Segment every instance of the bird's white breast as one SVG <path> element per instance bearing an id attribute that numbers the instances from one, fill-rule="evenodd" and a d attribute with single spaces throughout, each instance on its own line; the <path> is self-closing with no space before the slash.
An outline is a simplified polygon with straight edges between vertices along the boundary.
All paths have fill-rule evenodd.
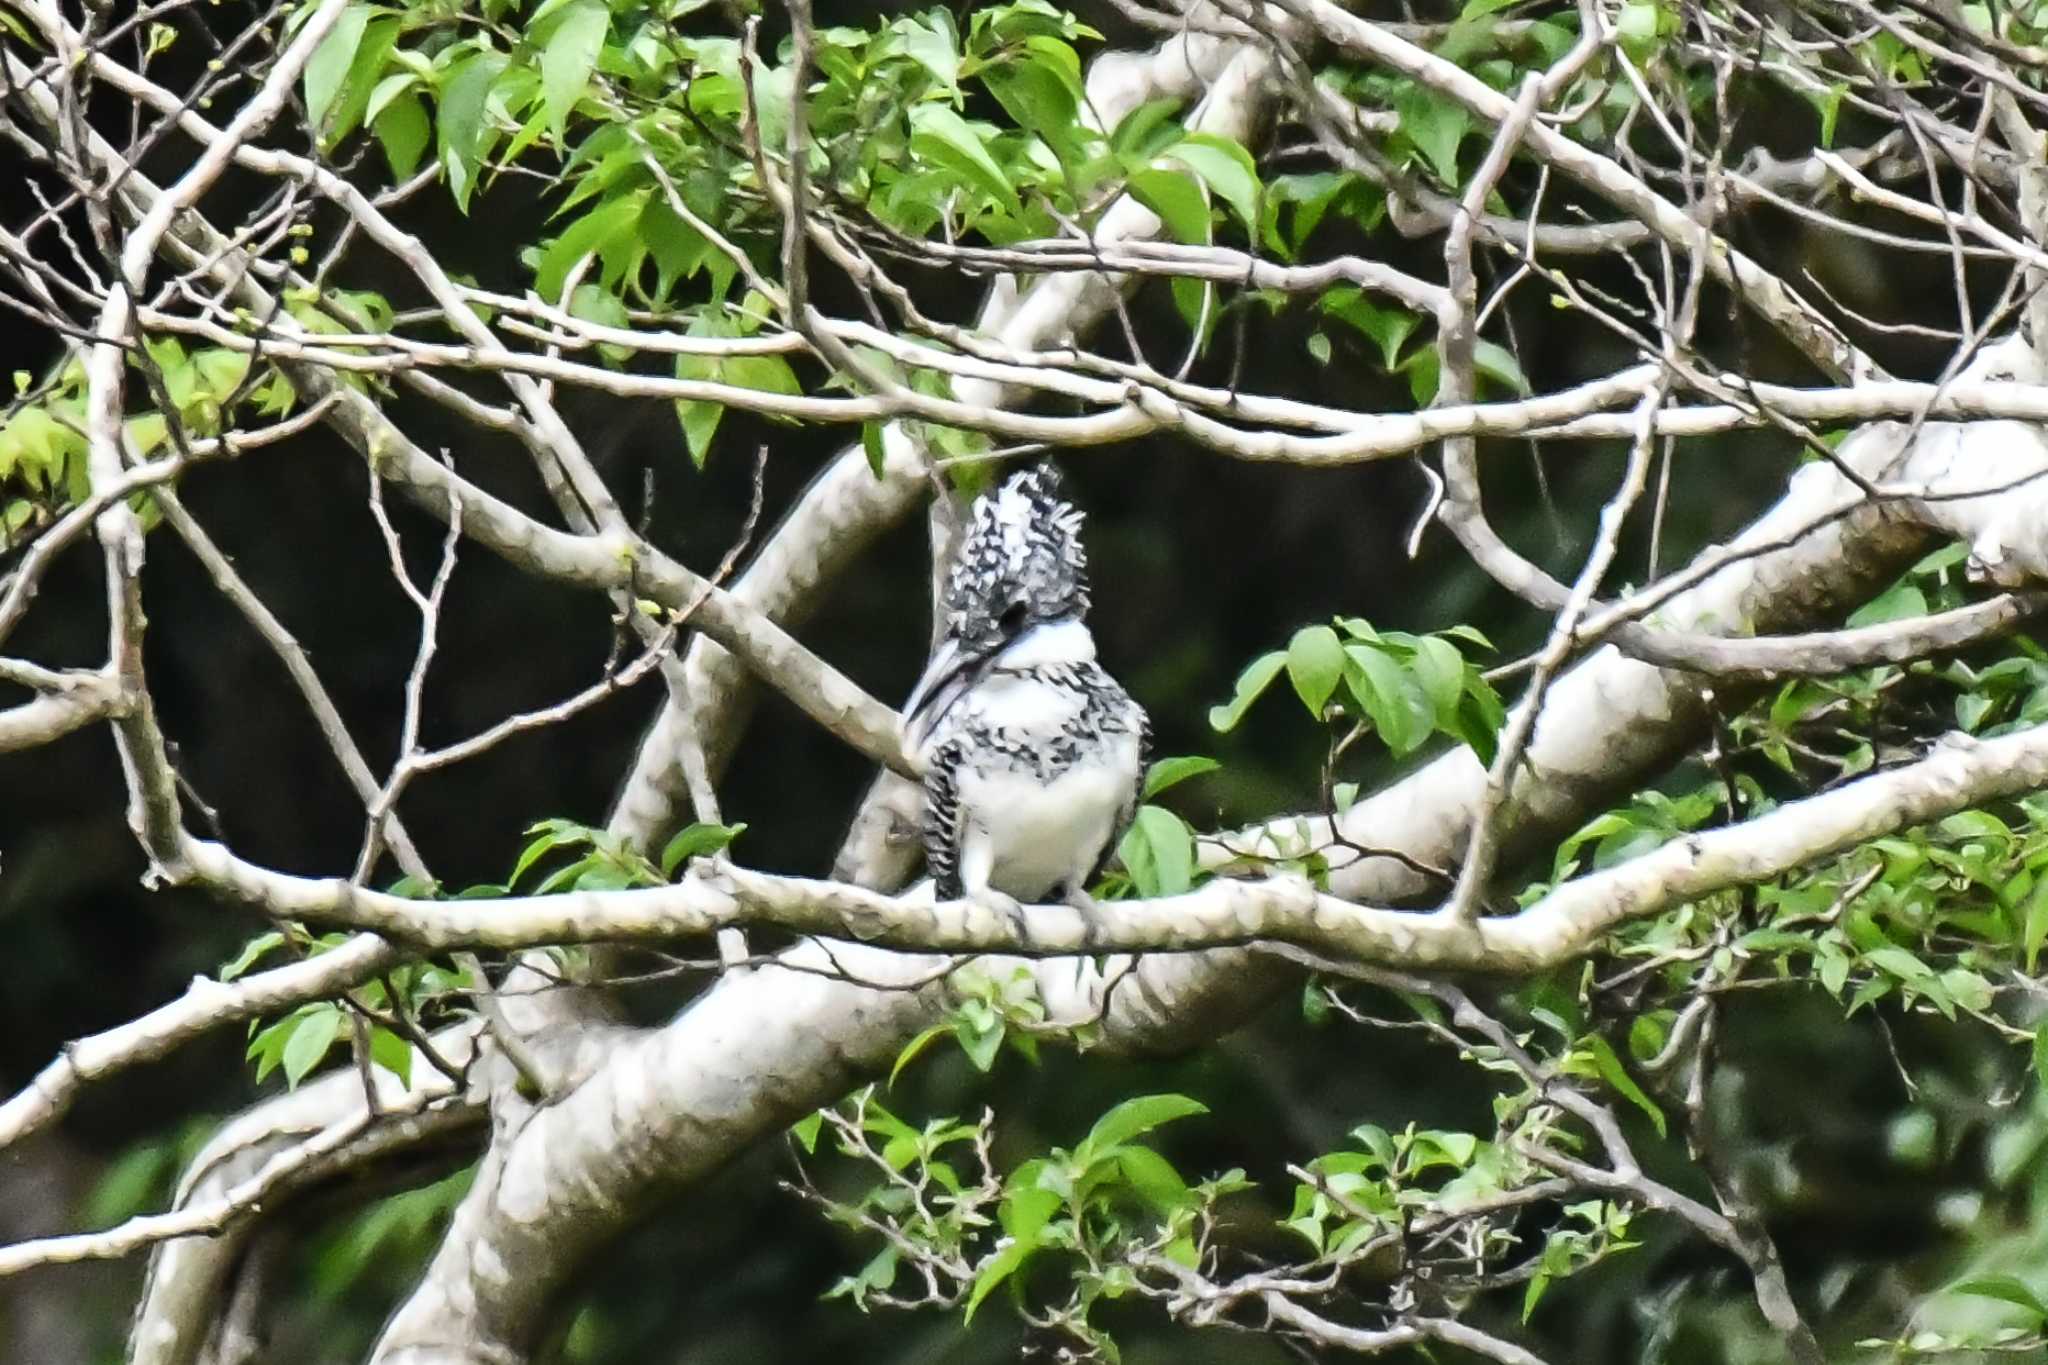
<path id="1" fill-rule="evenodd" d="M 1139 741 L 1135 733 L 1107 737 L 1101 749 L 1044 782 L 1026 768 L 963 768 L 956 778 L 961 805 L 967 816 L 966 839 L 986 842 L 991 865 L 990 885 L 1026 902 L 1042 899 L 1059 885 L 1084 878 L 1110 842 L 1138 781 Z"/>
<path id="2" fill-rule="evenodd" d="M 966 704 L 975 724 L 1002 732 L 1023 736 L 1053 736 L 1077 717 L 1086 705 L 1086 696 L 1067 688 L 1053 686 L 1028 675 L 997 671 L 985 678 L 968 697 Z"/>
<path id="3" fill-rule="evenodd" d="M 1076 664 L 1092 661 L 1097 657 L 1095 642 L 1086 625 L 1077 618 L 1038 624 L 1006 646 L 998 657 L 998 668 L 1020 671 L 1053 665 Z"/>

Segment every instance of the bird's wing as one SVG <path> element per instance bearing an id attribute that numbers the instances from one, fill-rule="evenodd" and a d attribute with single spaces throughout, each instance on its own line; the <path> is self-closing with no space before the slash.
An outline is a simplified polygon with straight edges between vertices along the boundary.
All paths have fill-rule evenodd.
<path id="1" fill-rule="evenodd" d="M 1152 740 L 1148 715 L 1136 701 L 1126 696 L 1125 703 L 1129 710 L 1138 738 L 1138 757 L 1135 776 L 1110 838 L 1098 855 L 1094 866 L 1087 879 L 1090 885 L 1099 880 L 1115 855 L 1123 835 L 1130 827 L 1141 802 L 1151 759 Z"/>
<path id="2" fill-rule="evenodd" d="M 934 880 L 937 897 L 942 900 L 956 899 L 964 894 L 960 876 L 961 811 L 956 779 L 964 751 L 961 739 L 957 736 L 934 749 L 926 759 L 924 778 L 925 805 L 923 825 L 924 845 L 929 871 Z"/>
<path id="3" fill-rule="evenodd" d="M 1119 819 L 1118 836 L 1131 823 L 1141 802 L 1151 760 L 1152 740 L 1148 714 L 1134 699 L 1127 701 L 1133 714 L 1138 738 L 1138 763 L 1130 794 Z"/>

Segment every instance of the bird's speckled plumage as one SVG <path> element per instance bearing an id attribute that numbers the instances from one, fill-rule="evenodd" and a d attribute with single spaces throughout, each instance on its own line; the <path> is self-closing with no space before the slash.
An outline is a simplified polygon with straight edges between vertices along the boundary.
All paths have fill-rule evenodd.
<path id="1" fill-rule="evenodd" d="M 1061 498 L 1056 475 L 1043 465 L 1019 474 L 977 500 L 946 585 L 944 635 L 907 711 L 908 730 L 926 765 L 926 853 L 940 896 L 989 895 L 1039 902 L 1055 891 L 1078 898 L 1109 855 L 1138 802 L 1148 739 L 1145 713 L 1099 664 L 1083 618 L 1089 604 L 1079 511 Z"/>

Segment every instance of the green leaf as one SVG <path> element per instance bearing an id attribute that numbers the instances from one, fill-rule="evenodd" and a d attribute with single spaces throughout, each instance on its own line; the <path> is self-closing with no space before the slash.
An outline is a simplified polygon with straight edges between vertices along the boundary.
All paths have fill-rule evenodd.
<path id="1" fill-rule="evenodd" d="M 1191 888 L 1195 865 L 1193 830 L 1177 815 L 1161 807 L 1147 804 L 1139 807 L 1132 825 L 1119 843 L 1119 855 L 1139 894 L 1145 897 L 1177 895 Z"/>
<path id="2" fill-rule="evenodd" d="M 1180 756 L 1161 759 L 1150 765 L 1142 794 L 1143 800 L 1150 798 L 1186 780 L 1220 769 L 1221 765 L 1217 760 L 1202 756 Z"/>
<path id="3" fill-rule="evenodd" d="M 1327 626 L 1302 627 L 1289 642 L 1287 665 L 1290 681 L 1313 717 L 1320 720 L 1329 701 L 1343 677 L 1346 663 L 1345 651 L 1334 630 Z"/>
<path id="4" fill-rule="evenodd" d="M 1059 36 L 1048 33 L 1036 33 L 1024 39 L 1021 61 L 1046 72 L 1063 84 L 1074 101 L 1073 122 L 1080 123 L 1079 104 L 1085 97 L 1085 86 L 1079 53 L 1069 39 L 1082 36 L 1102 37 L 1097 31 L 1078 27 Z M 1089 136 L 1095 136 L 1090 129 Z"/>
<path id="5" fill-rule="evenodd" d="M 1547 1288 L 1550 1278 L 1547 1274 L 1539 1272 L 1532 1276 L 1525 1290 L 1521 1313 L 1522 1321 L 1526 1324 Z"/>
<path id="6" fill-rule="evenodd" d="M 1452 728 L 1465 683 L 1464 659 L 1450 642 L 1435 636 L 1425 636 L 1416 641 L 1410 670 L 1435 709 L 1440 727 Z"/>
<path id="7" fill-rule="evenodd" d="M 866 1295 L 871 1292 L 884 1291 L 894 1282 L 901 1254 L 894 1245 L 885 1245 L 862 1269 L 856 1276 L 843 1278 L 825 1295 L 827 1299 L 844 1296 L 851 1297 L 855 1303 L 864 1306 Z"/>
<path id="8" fill-rule="evenodd" d="M 609 10 L 601 0 L 577 0 L 565 10 L 540 55 L 542 96 L 548 125 L 559 144 L 568 114 L 585 92 L 609 27 Z"/>
<path id="9" fill-rule="evenodd" d="M 1478 373 L 1524 396 L 1530 396 L 1533 391 L 1519 363 L 1513 354 L 1498 344 L 1482 338 L 1474 342 L 1474 365 Z"/>
<path id="10" fill-rule="evenodd" d="M 1957 541 L 1929 553 L 1907 570 L 1907 576 L 1945 576 L 1945 571 L 1962 565 L 1966 562 L 1970 551 L 1968 542 Z"/>
<path id="11" fill-rule="evenodd" d="M 949 14 L 943 11 L 933 11 L 928 21 L 910 17 L 899 19 L 891 27 L 891 31 L 901 37 L 904 52 L 950 91 L 957 91 L 961 60 L 956 33 Z"/>
<path id="12" fill-rule="evenodd" d="M 724 406 L 716 401 L 688 400 L 676 403 L 679 419 L 685 435 L 688 452 L 694 465 L 700 469 L 704 467 L 713 438 L 722 418 Z"/>
<path id="13" fill-rule="evenodd" d="M 1629 0 L 1621 9 L 1615 23 L 1615 32 L 1624 49 L 1633 59 L 1640 61 L 1647 57 L 1655 47 L 1660 21 L 1660 10 L 1653 0 Z"/>
<path id="14" fill-rule="evenodd" d="M 1439 633 L 1445 636 L 1463 640 L 1479 648 L 1492 652 L 1495 648 L 1488 637 L 1476 628 L 1465 624 L 1458 624 L 1447 628 Z"/>
<path id="15" fill-rule="evenodd" d="M 347 73 L 339 96 L 328 113 L 323 141 L 331 147 L 352 132 L 364 118 L 375 90 L 383 83 L 380 79 L 400 35 L 402 26 L 399 20 L 387 18 L 372 22 L 368 28 Z"/>
<path id="16" fill-rule="evenodd" d="M 990 1293 L 1007 1279 L 1038 1249 L 1036 1243 L 1020 1239 L 1011 1241 L 986 1262 L 977 1276 L 974 1285 L 964 1306 L 963 1321 L 969 1323 L 980 1304 Z"/>
<path id="17" fill-rule="evenodd" d="M 991 1070 L 1007 1033 L 1007 1026 L 999 1019 L 983 1027 L 963 1019 L 954 1024 L 954 1032 L 963 1050 L 977 1071 L 985 1074 Z"/>
<path id="18" fill-rule="evenodd" d="M 1046 1166 L 1043 1158 L 1020 1165 L 1006 1181 L 1004 1197 L 998 1211 L 999 1222 L 1007 1234 L 1018 1241 L 1035 1242 L 1054 1214 L 1062 1206 L 1062 1195 L 1037 1183 L 1039 1174 Z"/>
<path id="19" fill-rule="evenodd" d="M 2036 881 L 2028 897 L 2022 929 L 2022 943 L 2028 975 L 2034 975 L 2042 944 L 2048 941 L 2048 875 Z"/>
<path id="20" fill-rule="evenodd" d="M 1098 1120 L 1076 1150 L 1076 1158 L 1084 1165 L 1098 1155 L 1172 1121 L 1209 1112 L 1207 1106 L 1187 1096 L 1178 1094 L 1158 1094 L 1130 1099 L 1116 1105 Z"/>
<path id="21" fill-rule="evenodd" d="M 1188 175 L 1177 171 L 1153 167 L 1133 172 L 1126 186 L 1130 193 L 1158 216 L 1174 238 L 1184 244 L 1205 245 L 1211 241 L 1210 209 L 1198 183 Z"/>
<path id="22" fill-rule="evenodd" d="M 1215 287 L 1212 283 L 1175 275 L 1169 281 L 1169 289 L 1177 310 L 1192 332 L 1197 332 L 1198 353 L 1205 355 L 1221 312 L 1215 305 Z"/>
<path id="23" fill-rule="evenodd" d="M 1008 178 L 989 154 L 979 134 L 952 109 L 937 104 L 924 104 L 912 109 L 910 116 L 913 149 L 964 172 L 976 187 L 993 198 L 1013 214 L 1019 211 L 1018 201 Z"/>
<path id="24" fill-rule="evenodd" d="M 275 931 L 262 934 L 250 940 L 234 958 L 221 969 L 218 979 L 223 982 L 230 982 L 243 975 L 261 958 L 284 943 L 284 935 Z"/>
<path id="25" fill-rule="evenodd" d="M 439 154 L 448 178 L 449 188 L 459 210 L 466 213 L 477 180 L 476 174 L 491 136 L 484 120 L 490 91 L 507 66 L 508 58 L 500 52 L 481 52 L 458 65 L 441 91 L 438 124 Z"/>
<path id="26" fill-rule="evenodd" d="M 1660 1138 L 1666 1136 L 1667 1126 L 1664 1113 L 1633 1079 L 1604 1037 L 1593 1033 L 1585 1038 L 1584 1044 L 1602 1078 L 1644 1113 L 1648 1117 Z"/>
<path id="27" fill-rule="evenodd" d="M 664 196 L 655 194 L 647 200 L 637 227 L 637 235 L 655 261 L 659 275 L 656 293 L 665 298 L 679 281 L 694 276 L 707 262 L 712 250 L 707 240 L 671 208 Z"/>
<path id="28" fill-rule="evenodd" d="M 303 76 L 303 88 L 309 123 L 313 129 L 320 131 L 329 112 L 344 86 L 373 12 L 367 4 L 351 4 L 337 19 L 307 62 Z"/>
<path id="29" fill-rule="evenodd" d="M 1668 1038 L 1668 1027 L 1674 1013 L 1669 1010 L 1660 1010 L 1653 1013 L 1639 1015 L 1631 1022 L 1628 1037 L 1629 1054 L 1639 1062 L 1647 1062 L 1659 1054 Z"/>
<path id="30" fill-rule="evenodd" d="M 1943 971 L 1939 977 L 1942 987 L 1959 1008 L 1981 1014 L 1989 1009 L 1995 997 L 1995 988 L 1983 976 L 1964 967 L 1956 966 Z"/>
<path id="31" fill-rule="evenodd" d="M 875 478 L 884 478 L 886 463 L 883 426 L 879 421 L 866 421 L 862 427 L 862 443 L 869 467 Z"/>
<path id="32" fill-rule="evenodd" d="M 255 1063 L 255 1080 L 260 1084 L 277 1065 L 283 1045 L 296 1025 L 297 1014 L 256 1031 L 254 1023 L 251 1024 L 252 1035 L 244 1056 Z"/>
<path id="33" fill-rule="evenodd" d="M 1402 309 L 1382 307 L 1372 302 L 1355 286 L 1344 286 L 1327 291 L 1319 302 L 1323 311 L 1342 320 L 1373 341 L 1379 347 L 1383 366 L 1391 371 L 1396 365 L 1401 349 L 1421 320 L 1416 314 Z"/>
<path id="34" fill-rule="evenodd" d="M 1396 1163 L 1397 1154 L 1393 1140 L 1386 1130 L 1376 1124 L 1366 1123 L 1352 1129 L 1350 1135 L 1358 1139 L 1381 1167 L 1391 1170 Z"/>
<path id="35" fill-rule="evenodd" d="M 1457 734 L 1472 750 L 1481 763 L 1490 767 L 1497 751 L 1498 736 L 1505 723 L 1505 710 L 1495 689 L 1481 676 L 1475 672 L 1468 676 L 1464 695 L 1459 704 Z"/>
<path id="36" fill-rule="evenodd" d="M 295 1089 L 298 1083 L 322 1061 L 340 1034 L 342 1023 L 342 1013 L 340 1007 L 329 1004 L 312 1009 L 303 1014 L 285 1042 L 281 1054 L 281 1062 L 289 1087 Z"/>
<path id="37" fill-rule="evenodd" d="M 526 832 L 535 836 L 522 852 L 508 880 L 508 885 L 517 883 L 521 876 L 546 854 L 560 847 L 591 842 L 597 831 L 568 820 L 554 819 L 536 824 Z"/>
<path id="38" fill-rule="evenodd" d="M 1115 155 L 1126 160 L 1150 158 L 1178 139 L 1179 131 L 1171 122 L 1182 106 L 1182 101 L 1175 98 L 1161 98 L 1145 102 L 1125 115 L 1110 136 L 1111 148 Z"/>
<path id="39" fill-rule="evenodd" d="M 1226 733 L 1236 726 L 1250 706 L 1286 665 L 1287 655 L 1279 651 L 1272 651 L 1253 661 L 1238 678 L 1233 699 L 1227 706 L 1212 707 L 1209 713 L 1209 724 L 1220 733 Z"/>
<path id="40" fill-rule="evenodd" d="M 927 1027 L 906 1044 L 900 1052 L 890 1071 L 887 1083 L 892 1088 L 897 1078 L 907 1065 L 925 1050 L 933 1041 L 951 1031 L 952 1025 L 949 1021 Z"/>
<path id="41" fill-rule="evenodd" d="M 381 1027 L 371 1029 L 370 1054 L 373 1063 L 394 1075 L 402 1085 L 409 1086 L 413 1059 L 413 1045 L 399 1034 Z"/>
<path id="42" fill-rule="evenodd" d="M 593 885 L 587 879 L 602 879 L 610 865 L 604 857 L 597 853 L 590 853 L 550 874 L 535 889 L 535 894 L 548 895 L 564 890 L 617 889 Z"/>
<path id="43" fill-rule="evenodd" d="M 1124 1178 L 1143 1199 L 1161 1214 L 1169 1214 L 1188 1206 L 1191 1197 L 1186 1182 L 1165 1158 L 1148 1148 L 1136 1146 L 1123 1146 L 1117 1150 L 1117 1163 Z"/>
<path id="44" fill-rule="evenodd" d="M 789 362 L 779 355 L 740 355 L 727 358 L 720 363 L 720 377 L 726 382 L 740 387 L 787 395 L 801 395 L 802 389 Z"/>
<path id="45" fill-rule="evenodd" d="M 1887 623 L 1927 615 L 1929 608 L 1925 597 L 1919 586 L 1906 582 L 1901 582 L 1850 615 L 1846 621 L 1850 628 Z"/>
<path id="46" fill-rule="evenodd" d="M 1817 960 L 1819 978 L 1825 990 L 1838 999 L 1846 983 L 1850 964 L 1849 960 L 1839 950 L 1821 953 Z"/>
<path id="47" fill-rule="evenodd" d="M 798 1142 L 807 1154 L 814 1154 L 824 1119 L 823 1111 L 815 1111 L 791 1126 L 790 1133 L 793 1139 Z"/>
<path id="48" fill-rule="evenodd" d="M 753 84 L 755 101 L 759 116 L 759 132 L 762 145 L 777 149 L 786 148 L 788 127 L 793 101 L 794 70 L 788 66 L 769 66 L 764 64 L 755 68 Z"/>
<path id="49" fill-rule="evenodd" d="M 606 200 L 569 225 L 543 253 L 536 275 L 535 287 L 545 300 L 559 303 L 568 275 L 584 257 L 594 252 L 603 252 L 620 236 L 634 231 L 651 191 L 643 189 Z M 697 359 L 689 356 L 678 356 L 678 362 Z"/>
<path id="50" fill-rule="evenodd" d="M 405 180 L 416 171 L 431 138 L 430 120 L 424 103 L 417 95 L 407 92 L 393 99 L 374 117 L 373 128 L 395 178 Z"/>
<path id="51" fill-rule="evenodd" d="M 672 876 L 678 866 L 690 859 L 723 850 L 748 826 L 743 822 L 730 825 L 700 822 L 689 825 L 672 837 L 663 850 L 660 865 L 664 876 Z"/>
<path id="52" fill-rule="evenodd" d="M 1935 970 L 1905 949 L 1890 944 L 1869 950 L 1865 956 L 1871 964 L 1906 983 L 1922 987 L 1936 979 Z"/>
<path id="53" fill-rule="evenodd" d="M 1085 126 L 1079 116 L 1077 95 L 1057 65 L 1034 52 L 1012 63 L 986 68 L 981 75 L 985 85 L 1018 126 L 1041 137 L 1062 161 L 1071 165 L 1080 159 L 1085 150 L 1080 139 Z"/>
<path id="54" fill-rule="evenodd" d="M 1358 179 L 1349 172 L 1322 171 L 1302 174 L 1285 174 L 1274 177 L 1267 185 L 1267 242 L 1278 254 L 1287 255 L 1286 247 L 1297 253 L 1303 248 L 1333 204 L 1358 187 Z M 1289 240 L 1285 243 L 1278 237 L 1278 200 L 1294 204 Z"/>
<path id="55" fill-rule="evenodd" d="M 1401 133 L 1411 142 L 1446 185 L 1455 186 L 1459 183 L 1458 151 L 1470 126 L 1470 113 L 1465 107 L 1420 85 L 1409 83 L 1396 95 L 1394 103 Z"/>
<path id="56" fill-rule="evenodd" d="M 1968 1278 L 1949 1286 L 1948 1292 L 1998 1300 L 2024 1309 L 2034 1320 L 2034 1327 L 2048 1321 L 2048 1305 L 2026 1282 L 2011 1274 L 1988 1274 Z"/>
<path id="57" fill-rule="evenodd" d="M 1833 150 L 1841 103 L 1849 88 L 1846 83 L 1838 82 L 1828 87 L 1824 93 L 1808 92 L 1808 98 L 1814 103 L 1819 119 L 1819 135 L 1821 147 Z"/>
<path id="58" fill-rule="evenodd" d="M 375 83 L 368 97 L 363 116 L 374 121 L 395 98 L 420 84 L 421 78 L 417 71 L 404 70 L 382 78 Z"/>
<path id="59" fill-rule="evenodd" d="M 1434 1165 L 1449 1165 L 1462 1168 L 1470 1164 L 1477 1150 L 1477 1138 L 1469 1133 L 1454 1131 L 1428 1131 L 1415 1134 L 1410 1149 L 1410 1172 L 1419 1171 Z"/>
<path id="60" fill-rule="evenodd" d="M 1261 186 L 1254 161 L 1247 150 L 1234 141 L 1206 133 L 1194 133 L 1170 147 L 1165 154 L 1183 162 L 1219 197 L 1228 203 L 1249 232 L 1256 232 Z"/>
<path id="61" fill-rule="evenodd" d="M 202 397 L 224 403 L 240 386 L 248 371 L 250 358 L 246 353 L 218 348 L 209 348 L 193 355 L 193 364 L 199 380 Z"/>
<path id="62" fill-rule="evenodd" d="M 1419 747 L 1434 730 L 1434 711 L 1407 670 L 1387 652 L 1370 644 L 1356 643 L 1344 647 L 1352 666 L 1344 674 L 1354 696 L 1367 715 L 1380 739 L 1397 756 L 1404 756 Z"/>

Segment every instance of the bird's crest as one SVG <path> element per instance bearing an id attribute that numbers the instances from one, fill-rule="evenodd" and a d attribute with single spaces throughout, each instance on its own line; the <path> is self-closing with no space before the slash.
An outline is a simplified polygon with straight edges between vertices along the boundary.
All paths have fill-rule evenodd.
<path id="1" fill-rule="evenodd" d="M 949 577 L 945 598 L 948 634 L 970 641 L 993 634 L 1006 613 L 1021 609 L 1032 622 L 1082 616 L 1089 606 L 1085 554 L 1080 539 L 1082 512 L 1063 498 L 1058 472 L 1043 463 L 1018 473 L 976 500 Z"/>

